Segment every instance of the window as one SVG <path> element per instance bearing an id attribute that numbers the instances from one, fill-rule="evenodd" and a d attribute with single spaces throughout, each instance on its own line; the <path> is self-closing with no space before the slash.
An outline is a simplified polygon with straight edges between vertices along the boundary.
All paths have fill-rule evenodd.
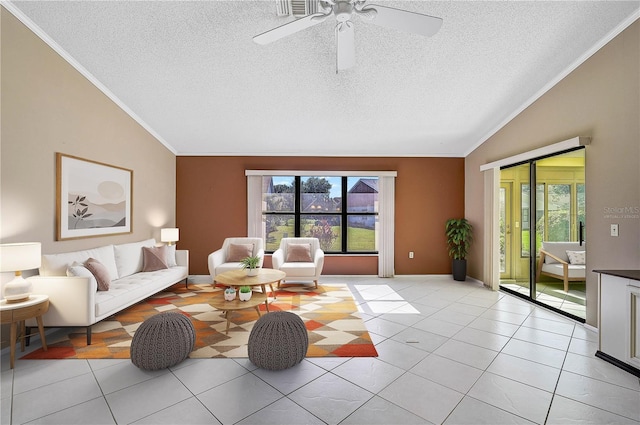
<path id="1" fill-rule="evenodd" d="M 378 177 L 373 176 L 297 175 L 262 175 L 262 226 L 266 252 L 274 252 L 279 246 L 282 237 L 318 237 L 322 249 L 329 253 L 376 253 L 378 237 Z"/>

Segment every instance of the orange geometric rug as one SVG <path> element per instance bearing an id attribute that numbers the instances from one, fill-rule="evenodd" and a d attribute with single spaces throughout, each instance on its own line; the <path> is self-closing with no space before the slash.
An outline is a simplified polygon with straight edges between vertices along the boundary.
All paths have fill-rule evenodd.
<path id="1" fill-rule="evenodd" d="M 86 329 L 77 328 L 61 339 L 48 341 L 48 351 L 39 349 L 22 357 L 22 359 L 105 359 L 130 358 L 130 345 L 135 331 L 145 319 L 161 312 L 170 311 L 179 312 L 190 318 L 196 331 L 195 347 L 189 358 L 248 358 L 247 345 L 250 332 L 258 317 L 254 307 L 231 312 L 229 332 L 225 335 L 226 319 L 223 313 L 207 304 L 213 292 L 222 291 L 224 287 L 213 287 L 208 284 L 189 284 L 188 290 L 181 282 L 115 315 L 92 326 L 92 345 L 86 346 Z M 270 298 L 269 311 L 290 311 L 302 317 L 308 331 L 309 339 L 308 357 L 374 357 L 378 354 L 355 304 L 352 294 L 346 285 L 320 285 L 317 289 L 297 286 L 283 287 L 276 291 L 276 300 Z M 260 307 L 262 315 L 267 312 L 263 303 Z"/>

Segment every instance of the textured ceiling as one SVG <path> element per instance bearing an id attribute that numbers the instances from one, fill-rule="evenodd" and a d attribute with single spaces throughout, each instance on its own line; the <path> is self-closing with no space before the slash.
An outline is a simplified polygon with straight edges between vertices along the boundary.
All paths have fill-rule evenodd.
<path id="1" fill-rule="evenodd" d="M 294 19 L 276 16 L 275 1 L 13 1 L 6 6 L 88 74 L 177 155 L 260 155 L 465 156 L 592 51 L 638 17 L 640 1 L 498 1 L 369 1 L 444 18 L 442 29 L 429 39 L 377 26 L 355 17 L 356 45 L 356 67 L 336 75 L 333 19 L 263 47 L 252 42 L 253 36 Z"/>

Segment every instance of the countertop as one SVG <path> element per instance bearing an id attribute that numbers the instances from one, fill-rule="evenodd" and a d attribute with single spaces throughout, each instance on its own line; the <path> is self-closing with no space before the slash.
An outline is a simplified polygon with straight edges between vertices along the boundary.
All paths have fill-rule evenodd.
<path id="1" fill-rule="evenodd" d="M 598 273 L 610 275 L 619 277 L 631 279 L 640 281 L 640 270 L 593 270 L 593 272 Z"/>

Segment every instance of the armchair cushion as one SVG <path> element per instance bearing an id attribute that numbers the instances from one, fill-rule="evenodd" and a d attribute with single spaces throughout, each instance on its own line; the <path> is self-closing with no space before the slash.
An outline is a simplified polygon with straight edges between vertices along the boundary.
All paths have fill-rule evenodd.
<path id="1" fill-rule="evenodd" d="M 238 244 L 230 243 L 226 260 L 226 262 L 239 262 L 245 258 L 253 255 L 254 245 L 249 243 L 245 244 Z"/>
<path id="2" fill-rule="evenodd" d="M 570 250 L 566 251 L 569 261 L 570 264 L 575 265 L 584 265 L 586 264 L 586 260 L 585 251 L 568 251 Z"/>
<path id="3" fill-rule="evenodd" d="M 294 244 L 292 243 L 288 245 L 286 262 L 313 262 L 313 259 L 311 255 L 311 244 Z"/>

